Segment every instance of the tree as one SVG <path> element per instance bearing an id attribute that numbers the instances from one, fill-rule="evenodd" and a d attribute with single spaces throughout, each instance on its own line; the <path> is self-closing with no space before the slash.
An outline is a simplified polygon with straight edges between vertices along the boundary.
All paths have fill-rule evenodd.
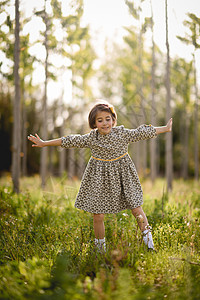
<path id="1" fill-rule="evenodd" d="M 62 176 L 64 174 L 66 165 L 66 153 L 65 149 L 61 149 L 59 153 L 59 175 Z M 59 132 L 61 137 L 65 135 L 65 119 L 63 115 L 63 121 L 60 127 L 60 132 Z M 60 114 L 62 116 L 64 109 L 64 105 L 62 101 L 62 104 L 60 106 L 61 109 Z"/>
<path id="2" fill-rule="evenodd" d="M 143 36 L 146 31 L 146 26 L 145 21 L 143 24 L 141 19 L 142 3 L 145 0 L 140 0 L 138 5 L 136 8 L 135 3 L 134 1 L 134 3 L 127 0 L 126 1 L 126 3 L 129 8 L 129 11 L 133 18 L 138 21 L 138 25 L 139 31 L 138 35 L 137 50 L 138 59 L 137 60 L 138 72 L 140 73 L 138 79 L 138 92 L 140 99 L 140 110 L 138 118 L 139 118 L 139 123 L 145 123 L 147 120 L 146 110 L 145 106 L 146 106 L 144 94 L 144 85 L 145 85 L 143 61 Z M 147 142 L 145 141 L 140 142 L 142 143 L 137 143 L 137 155 L 138 167 L 139 171 L 143 171 L 144 176 L 146 174 L 147 166 Z"/>
<path id="3" fill-rule="evenodd" d="M 166 98 L 166 122 L 170 119 L 171 115 L 171 94 L 170 75 L 170 53 L 169 49 L 168 30 L 168 2 L 169 1 L 165 0 L 165 12 L 166 32 L 166 42 L 167 54 L 166 73 L 166 93 L 167 91 Z M 165 164 L 166 169 L 167 189 L 168 191 L 172 190 L 173 169 L 172 147 L 172 134 L 167 132 L 166 136 L 165 153 L 166 157 Z"/>
<path id="4" fill-rule="evenodd" d="M 20 30 L 19 17 L 19 0 L 15 0 L 15 36 L 14 57 L 14 72 L 15 92 L 15 96 L 13 113 L 14 117 L 13 134 L 13 141 L 12 168 L 12 172 L 13 188 L 16 193 L 19 193 L 19 187 L 20 167 L 20 149 L 21 145 L 20 122 L 20 110 L 21 112 L 20 103 L 20 87 L 19 66 L 20 44 L 20 38 L 19 34 Z"/>
<path id="5" fill-rule="evenodd" d="M 198 133 L 198 93 L 196 69 L 196 52 L 200 47 L 200 40 L 199 42 L 200 36 L 200 18 L 198 18 L 195 14 L 189 13 L 188 14 L 189 20 L 185 20 L 183 23 L 185 26 L 189 28 L 190 32 L 190 34 L 186 34 L 185 37 L 176 36 L 181 40 L 181 41 L 187 44 L 193 45 L 194 50 L 193 51 L 193 55 L 194 75 L 194 81 L 195 95 L 194 116 L 194 138 L 195 148 L 194 152 L 195 172 L 195 179 L 198 180 L 199 178 L 199 154 Z"/>
<path id="6" fill-rule="evenodd" d="M 42 105 L 42 137 L 45 141 L 48 137 L 47 124 L 48 113 L 47 115 L 47 89 L 48 81 L 50 77 L 54 79 L 55 79 L 55 77 L 52 72 L 49 71 L 49 54 L 50 50 L 55 49 L 56 44 L 56 40 L 52 33 L 53 33 L 53 28 L 52 30 L 53 24 L 52 25 L 53 17 L 50 17 L 47 13 L 47 0 L 44 0 L 44 9 L 35 13 L 37 16 L 41 17 L 45 25 L 44 40 L 44 44 L 46 55 L 44 64 L 45 72 L 44 91 Z M 47 162 L 47 148 L 45 147 L 41 149 L 40 165 L 40 169 L 41 181 L 42 188 L 44 188 L 46 184 Z M 54 4 L 58 4 L 57 1 L 54 1 Z"/>
<path id="7" fill-rule="evenodd" d="M 48 58 L 49 54 L 48 39 L 49 22 L 46 11 L 46 6 L 47 0 L 45 0 L 44 17 L 44 22 L 46 26 L 45 32 L 44 36 L 45 36 L 44 40 L 44 44 L 46 52 L 45 65 L 45 78 L 44 87 L 43 106 L 43 116 L 42 121 L 43 119 L 42 133 L 43 139 L 46 140 L 47 138 L 47 92 L 48 72 Z M 47 149 L 45 146 L 43 149 L 42 147 L 40 166 L 41 164 L 41 170 L 40 168 L 42 184 L 42 188 L 44 188 L 46 183 L 47 162 Z"/>
<path id="8" fill-rule="evenodd" d="M 64 46 L 62 50 L 63 55 L 70 59 L 70 63 L 69 68 L 71 72 L 72 79 L 72 99 L 73 103 L 68 109 L 69 114 L 68 121 L 70 121 L 70 127 L 73 133 L 78 129 L 78 126 L 74 126 L 75 122 L 73 121 L 77 119 L 83 119 L 84 115 L 83 112 L 86 106 L 90 100 L 92 95 L 91 89 L 88 83 L 90 78 L 93 73 L 93 62 L 96 57 L 93 47 L 91 45 L 90 39 L 89 28 L 81 26 L 81 20 L 83 13 L 83 0 L 76 1 L 76 13 L 68 16 L 61 19 L 62 28 L 65 29 L 66 35 L 63 41 Z M 75 149 L 68 149 L 68 175 L 71 179 L 75 176 L 76 160 Z M 79 173 L 78 172 L 79 178 L 82 174 L 85 157 L 85 149 L 78 149 L 79 153 L 77 162 Z M 81 132 L 79 133 L 83 133 L 83 126 L 81 126 Z"/>
<path id="9" fill-rule="evenodd" d="M 154 25 L 153 14 L 152 1 L 150 0 L 151 8 L 151 14 L 150 23 L 152 34 L 152 57 L 151 76 L 151 93 L 152 97 L 151 102 L 151 122 L 153 125 L 156 124 L 156 115 L 155 96 L 155 69 L 156 65 L 155 56 L 155 51 L 154 32 Z M 155 139 L 151 139 L 150 144 L 150 162 L 151 178 L 152 182 L 154 182 L 157 174 L 156 161 L 156 141 Z"/>
<path id="10" fill-rule="evenodd" d="M 180 167 L 183 178 L 186 179 L 188 178 L 188 174 L 189 152 L 189 129 L 191 121 L 190 122 L 191 116 L 191 95 L 193 76 L 193 66 L 192 62 L 187 62 L 182 58 L 178 58 L 173 61 L 171 74 L 173 87 L 175 88 L 176 94 L 176 107 L 178 107 L 181 112 L 180 129 L 180 137 L 181 151 L 180 155 L 179 155 L 181 159 L 181 163 Z"/>
<path id="11" fill-rule="evenodd" d="M 2 58 L 0 62 L 0 118 L 0 138 L 3 142 L 1 146 L 1 154 L 3 158 L 1 162 L 1 171 L 10 170 L 10 166 L 12 165 L 12 157 L 13 153 L 11 153 L 13 146 L 13 102 L 14 94 L 13 96 L 14 77 L 14 73 L 13 69 L 14 63 L 14 50 L 15 38 L 14 33 L 15 21 L 11 19 L 8 11 L 9 5 L 9 1 L 4 1 L 0 3 L 0 15 L 5 15 L 4 21 L 1 25 L 0 30 L 0 50 Z"/>
<path id="12" fill-rule="evenodd" d="M 32 84 L 33 64 L 35 60 L 35 57 L 30 55 L 29 52 L 30 45 L 29 34 L 28 35 L 20 37 L 20 51 L 21 55 L 20 60 L 20 84 L 21 92 L 22 114 L 22 153 L 22 176 L 28 175 L 27 174 L 27 136 L 28 132 L 27 131 L 29 123 L 28 115 L 28 107 L 30 104 L 30 97 L 31 93 L 37 88 L 32 86 Z M 21 25 L 26 24 L 27 20 L 21 20 Z"/>
<path id="13" fill-rule="evenodd" d="M 10 133 L 10 128 L 13 124 L 14 119 L 12 114 L 8 117 L 11 108 L 13 111 L 14 99 L 15 98 L 13 89 L 14 83 L 14 47 L 15 43 L 14 38 L 14 22 L 12 14 L 10 14 L 10 8 L 13 4 L 12 1 L 5 1 L 0 4 L 0 13 L 5 14 L 5 21 L 1 24 L 0 37 L 1 41 L 0 45 L 0 49 L 5 58 L 0 65 L 0 72 L 2 88 L 1 91 L 2 93 L 1 104 L 4 108 L 4 116 L 7 115 L 7 122 L 3 117 L 4 124 L 2 130 L 2 135 L 7 137 L 4 139 L 4 156 L 11 157 L 11 144 L 13 144 L 9 137 L 14 135 Z M 36 114 L 31 104 L 34 92 L 38 87 L 32 85 L 33 64 L 35 57 L 29 54 L 30 43 L 29 34 L 24 35 L 22 30 L 20 28 L 19 36 L 20 34 L 19 50 L 20 48 L 19 66 L 20 88 L 21 115 L 22 117 L 20 121 L 21 129 L 20 135 L 22 138 L 20 155 L 22 159 L 21 174 L 26 175 L 27 155 L 27 133 L 28 127 L 33 128 L 32 116 Z M 20 27 L 23 28 L 29 21 L 29 19 L 24 19 L 23 12 L 21 9 L 20 16 Z M 10 158 L 4 164 L 7 170 L 10 170 L 11 161 Z M 7 108 L 5 108 L 6 102 L 3 100 L 7 98 Z M 36 156 L 32 152 L 32 156 Z M 7 132 L 3 130 L 8 130 Z"/>

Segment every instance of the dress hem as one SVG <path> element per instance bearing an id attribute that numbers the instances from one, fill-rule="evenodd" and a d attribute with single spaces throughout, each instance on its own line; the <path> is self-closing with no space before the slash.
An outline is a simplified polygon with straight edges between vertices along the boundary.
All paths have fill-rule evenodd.
<path id="1" fill-rule="evenodd" d="M 139 207 L 143 205 L 143 201 L 141 204 L 132 208 L 123 208 L 114 212 L 113 211 L 111 212 L 102 212 L 104 211 L 99 212 L 95 212 L 84 209 L 79 207 L 75 205 L 73 206 L 76 208 L 90 213 L 95 214 L 115 214 L 120 212 L 124 210 L 131 210 Z"/>

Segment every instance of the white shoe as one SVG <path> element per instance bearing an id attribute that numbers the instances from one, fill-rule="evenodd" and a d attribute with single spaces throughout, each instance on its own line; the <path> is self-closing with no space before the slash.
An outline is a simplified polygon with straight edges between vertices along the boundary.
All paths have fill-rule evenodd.
<path id="1" fill-rule="evenodd" d="M 143 234 L 143 240 L 145 244 L 148 248 L 149 249 L 155 250 L 154 249 L 154 245 L 152 235 L 149 229 L 145 229 L 147 230 L 143 231 L 142 236 Z"/>
<path id="2" fill-rule="evenodd" d="M 99 252 L 103 252 L 106 253 L 106 245 L 105 238 L 101 239 L 96 239 L 95 237 L 95 242 L 94 240 L 95 245 L 97 248 Z"/>

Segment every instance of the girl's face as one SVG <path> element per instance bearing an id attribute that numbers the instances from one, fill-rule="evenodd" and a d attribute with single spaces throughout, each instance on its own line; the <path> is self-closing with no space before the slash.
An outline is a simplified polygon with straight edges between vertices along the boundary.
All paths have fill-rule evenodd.
<path id="1" fill-rule="evenodd" d="M 114 124 L 114 122 L 112 118 L 111 114 L 105 111 L 98 111 L 96 117 L 95 124 L 100 134 L 104 135 L 109 134 Z"/>

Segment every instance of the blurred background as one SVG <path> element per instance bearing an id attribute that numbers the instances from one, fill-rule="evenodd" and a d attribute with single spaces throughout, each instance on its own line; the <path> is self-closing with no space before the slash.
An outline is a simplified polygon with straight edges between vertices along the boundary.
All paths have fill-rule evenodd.
<path id="1" fill-rule="evenodd" d="M 14 191 L 19 192 L 19 177 L 40 174 L 43 188 L 49 176 L 66 176 L 71 180 L 80 179 L 90 156 L 89 149 L 62 149 L 55 147 L 40 149 L 32 148 L 27 139 L 27 135 L 38 133 L 42 139 L 51 139 L 70 134 L 83 134 L 89 132 L 87 119 L 90 108 L 95 104 L 96 99 L 105 99 L 115 106 L 118 116 L 118 125 L 122 124 L 128 128 L 134 128 L 144 123 L 159 126 L 165 125 L 169 118 L 173 116 L 173 134 L 160 135 L 157 139 L 131 145 L 129 151 L 141 178 L 150 177 L 153 183 L 157 177 L 166 176 L 168 188 L 172 189 L 173 178 L 199 179 L 199 96 L 200 66 L 200 1 L 146 0 L 129 1 L 121 0 L 62 0 L 54 0 L 20 1 L 6 0 L 0 2 L 0 129 L 1 153 L 0 176 L 12 173 Z"/>

